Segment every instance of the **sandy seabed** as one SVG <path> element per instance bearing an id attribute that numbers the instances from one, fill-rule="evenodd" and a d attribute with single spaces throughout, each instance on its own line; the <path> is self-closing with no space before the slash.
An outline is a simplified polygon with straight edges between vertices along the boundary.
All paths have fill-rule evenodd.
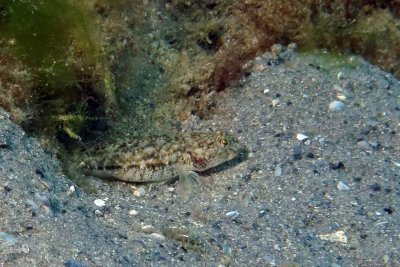
<path id="1" fill-rule="evenodd" d="M 248 157 L 233 161 L 201 174 L 201 184 L 188 199 L 180 197 L 174 185 L 135 186 L 127 183 L 96 180 L 97 188 L 96 193 L 88 193 L 74 185 L 62 172 L 58 161 L 32 138 L 27 137 L 19 127 L 10 121 L 7 113 L 0 112 L 0 266 L 277 266 L 400 266 L 400 137 L 400 83 L 389 74 L 354 55 L 340 59 L 338 63 L 321 59 L 321 53 L 302 55 L 283 47 L 279 55 L 267 53 L 249 62 L 246 74 L 236 86 L 215 95 L 218 104 L 212 119 L 205 122 L 194 116 L 181 124 L 184 131 L 212 131 L 221 129 L 235 134 L 249 149 Z M 99 199 L 104 200 L 104 206 L 98 206 L 93 202 Z"/>

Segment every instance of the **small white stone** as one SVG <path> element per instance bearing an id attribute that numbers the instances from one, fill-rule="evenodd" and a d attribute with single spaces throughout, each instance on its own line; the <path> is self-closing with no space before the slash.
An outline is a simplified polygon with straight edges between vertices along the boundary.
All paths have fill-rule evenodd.
<path id="1" fill-rule="evenodd" d="M 335 84 L 333 87 L 335 88 L 333 89 L 339 92 L 342 92 L 343 90 L 344 89 L 340 86 Z"/>
<path id="2" fill-rule="evenodd" d="M 104 214 L 99 210 L 97 208 L 95 211 L 95 215 L 100 217 L 101 216 Z"/>
<path id="3" fill-rule="evenodd" d="M 272 100 L 272 106 L 274 107 L 279 103 L 279 99 L 276 99 Z"/>
<path id="4" fill-rule="evenodd" d="M 160 240 L 165 240 L 165 236 L 162 235 L 157 233 L 151 233 L 150 236 L 152 238 Z"/>
<path id="5" fill-rule="evenodd" d="M 344 182 L 340 181 L 339 181 L 337 185 L 337 188 L 340 190 L 350 190 L 350 187 L 345 184 Z"/>
<path id="6" fill-rule="evenodd" d="M 372 148 L 371 147 L 367 141 L 362 140 L 362 141 L 357 142 L 357 147 L 364 150 L 368 150 Z"/>
<path id="7" fill-rule="evenodd" d="M 376 211 L 378 212 L 375 212 L 376 217 L 377 216 L 381 216 L 382 214 L 383 213 Z"/>
<path id="8" fill-rule="evenodd" d="M 386 265 L 388 263 L 390 259 L 389 255 L 384 255 L 383 257 L 383 261 Z"/>
<path id="9" fill-rule="evenodd" d="M 175 190 L 175 188 L 173 187 L 169 187 L 168 186 L 167 191 L 172 192 L 176 191 Z"/>
<path id="10" fill-rule="evenodd" d="M 24 244 L 21 246 L 22 253 L 23 251 L 25 254 L 29 253 L 30 249 L 28 245 Z"/>
<path id="11" fill-rule="evenodd" d="M 279 246 L 279 244 L 275 244 L 274 247 L 275 250 L 280 251 L 281 250 Z"/>
<path id="12" fill-rule="evenodd" d="M 270 90 L 268 89 L 264 89 L 263 93 L 266 94 L 270 92 Z"/>
<path id="13" fill-rule="evenodd" d="M 73 185 L 69 187 L 69 191 L 71 192 L 75 192 L 75 187 Z"/>
<path id="14" fill-rule="evenodd" d="M 240 215 L 239 212 L 235 211 L 231 211 L 225 214 L 225 215 L 231 219 L 233 220 L 239 216 Z"/>
<path id="15" fill-rule="evenodd" d="M 343 72 L 340 71 L 337 75 L 337 79 L 340 80 L 344 78 L 344 76 Z"/>
<path id="16" fill-rule="evenodd" d="M 334 111 L 343 111 L 345 106 L 343 102 L 339 101 L 332 101 L 329 105 L 329 110 Z"/>
<path id="17" fill-rule="evenodd" d="M 145 195 L 145 191 L 144 187 L 139 187 L 138 189 L 133 192 L 134 196 L 139 197 L 141 197 Z"/>
<path id="18" fill-rule="evenodd" d="M 281 164 L 277 164 L 275 168 L 274 174 L 276 175 L 274 176 L 281 176 L 282 174 L 282 168 Z"/>
<path id="19" fill-rule="evenodd" d="M 102 199 L 96 199 L 95 201 L 94 199 L 94 204 L 99 207 L 104 207 L 106 205 L 104 200 Z"/>
<path id="20" fill-rule="evenodd" d="M 298 134 L 297 133 L 296 138 L 301 141 L 308 139 L 309 137 L 303 134 Z"/>
<path id="21" fill-rule="evenodd" d="M 134 210 L 129 210 L 129 215 L 134 216 L 136 216 L 138 213 L 138 211 Z"/>

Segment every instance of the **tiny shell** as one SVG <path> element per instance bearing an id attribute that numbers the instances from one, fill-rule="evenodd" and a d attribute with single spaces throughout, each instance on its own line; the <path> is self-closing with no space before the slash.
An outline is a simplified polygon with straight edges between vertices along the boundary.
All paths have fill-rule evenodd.
<path id="1" fill-rule="evenodd" d="M 343 102 L 339 101 L 332 101 L 329 105 L 329 110 L 334 111 L 343 111 L 345 106 Z"/>

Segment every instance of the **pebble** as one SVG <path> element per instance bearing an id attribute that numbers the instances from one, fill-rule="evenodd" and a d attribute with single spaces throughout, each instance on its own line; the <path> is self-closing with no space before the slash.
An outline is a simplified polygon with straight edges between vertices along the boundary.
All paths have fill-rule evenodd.
<path id="1" fill-rule="evenodd" d="M 95 215 L 99 217 L 102 217 L 103 216 L 103 212 L 97 209 L 95 211 Z"/>
<path id="2" fill-rule="evenodd" d="M 340 230 L 338 231 L 330 234 L 320 235 L 319 234 L 319 238 L 322 240 L 324 240 L 332 242 L 347 243 L 347 236 L 346 236 L 344 231 Z"/>
<path id="3" fill-rule="evenodd" d="M 70 196 L 71 195 L 76 191 L 75 186 L 72 185 L 72 187 L 71 185 L 66 193 L 67 196 Z"/>
<path id="4" fill-rule="evenodd" d="M 165 236 L 161 234 L 155 233 L 151 233 L 150 236 L 152 238 L 160 240 L 165 240 Z"/>
<path id="5" fill-rule="evenodd" d="M 226 243 L 224 243 L 223 248 L 223 253 L 226 255 L 230 255 L 232 254 L 232 250 L 230 246 Z"/>
<path id="6" fill-rule="evenodd" d="M 357 147 L 364 150 L 369 150 L 371 148 L 368 142 L 363 140 L 358 142 L 357 143 Z"/>
<path id="7" fill-rule="evenodd" d="M 344 103 L 340 101 L 332 101 L 329 105 L 329 110 L 332 111 L 343 111 L 344 109 Z"/>
<path id="8" fill-rule="evenodd" d="M 0 232 L 0 240 L 3 240 L 6 244 L 11 245 L 13 245 L 17 243 L 18 241 L 18 239 L 14 236 L 5 232 Z"/>
<path id="9" fill-rule="evenodd" d="M 336 163 L 329 163 L 329 165 L 330 169 L 334 170 L 338 170 L 345 169 L 345 166 L 343 162 L 340 161 Z"/>
<path id="10" fill-rule="evenodd" d="M 334 90 L 335 90 L 339 92 L 342 92 L 343 90 L 344 89 L 340 86 L 335 84 L 334 86 L 333 84 Z"/>
<path id="11" fill-rule="evenodd" d="M 25 244 L 23 244 L 21 248 L 22 252 L 26 254 L 28 254 L 30 250 L 29 246 Z"/>
<path id="12" fill-rule="evenodd" d="M 151 225 L 146 225 L 141 228 L 142 232 L 149 234 L 153 233 L 155 232 L 155 228 Z"/>
<path id="13" fill-rule="evenodd" d="M 240 214 L 239 212 L 235 211 L 231 211 L 225 214 L 225 215 L 231 219 L 232 220 L 236 219 Z"/>
<path id="14" fill-rule="evenodd" d="M 263 257 L 264 261 L 269 265 L 267 266 L 277 266 L 276 262 L 277 261 L 270 256 L 266 255 Z"/>
<path id="15" fill-rule="evenodd" d="M 145 195 L 145 191 L 144 187 L 140 187 L 136 189 L 133 193 L 133 195 L 137 197 L 141 197 Z"/>
<path id="16" fill-rule="evenodd" d="M 138 213 L 138 211 L 134 210 L 129 210 L 129 215 L 134 216 L 136 216 Z"/>
<path id="17" fill-rule="evenodd" d="M 350 187 L 345 184 L 344 182 L 340 181 L 339 181 L 337 185 L 337 188 L 340 190 L 350 190 Z"/>
<path id="18" fill-rule="evenodd" d="M 395 165 L 395 166 L 400 167 L 400 162 L 394 161 L 391 162 Z"/>
<path id="19" fill-rule="evenodd" d="M 271 46 L 271 53 L 272 53 L 277 56 L 278 55 L 284 50 L 284 49 L 283 45 L 279 44 L 275 44 Z"/>
<path id="20" fill-rule="evenodd" d="M 274 107 L 279 103 L 279 99 L 276 99 L 272 100 L 272 106 Z"/>
<path id="21" fill-rule="evenodd" d="M 281 164 L 277 164 L 275 168 L 274 174 L 276 175 L 274 176 L 281 176 L 282 174 L 282 166 Z"/>
<path id="22" fill-rule="evenodd" d="M 390 259 L 389 255 L 384 255 L 383 257 L 383 261 L 386 265 L 388 263 Z"/>
<path id="23" fill-rule="evenodd" d="M 341 101 L 343 101 L 347 99 L 347 98 L 344 94 L 339 92 L 339 93 L 336 94 L 336 98 Z"/>
<path id="24" fill-rule="evenodd" d="M 94 199 L 94 204 L 99 207 L 104 207 L 106 205 L 104 200 L 102 199 L 96 199 L 95 201 Z"/>
<path id="25" fill-rule="evenodd" d="M 379 183 L 375 183 L 373 184 L 369 187 L 372 191 L 377 192 L 377 191 L 381 191 L 381 187 Z"/>
<path id="26" fill-rule="evenodd" d="M 296 137 L 299 141 L 303 141 L 309 138 L 309 137 L 303 134 L 297 134 Z"/>

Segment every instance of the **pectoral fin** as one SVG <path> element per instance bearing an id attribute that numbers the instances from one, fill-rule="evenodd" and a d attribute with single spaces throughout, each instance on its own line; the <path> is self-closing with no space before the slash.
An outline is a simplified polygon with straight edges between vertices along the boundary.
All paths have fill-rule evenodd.
<path id="1" fill-rule="evenodd" d="M 199 180 L 200 176 L 195 172 L 194 171 L 190 171 L 184 173 L 179 176 L 179 182 L 177 186 L 177 190 L 179 195 L 183 197 L 185 199 L 189 199 L 190 195 L 194 193 L 196 188 L 200 185 Z"/>

